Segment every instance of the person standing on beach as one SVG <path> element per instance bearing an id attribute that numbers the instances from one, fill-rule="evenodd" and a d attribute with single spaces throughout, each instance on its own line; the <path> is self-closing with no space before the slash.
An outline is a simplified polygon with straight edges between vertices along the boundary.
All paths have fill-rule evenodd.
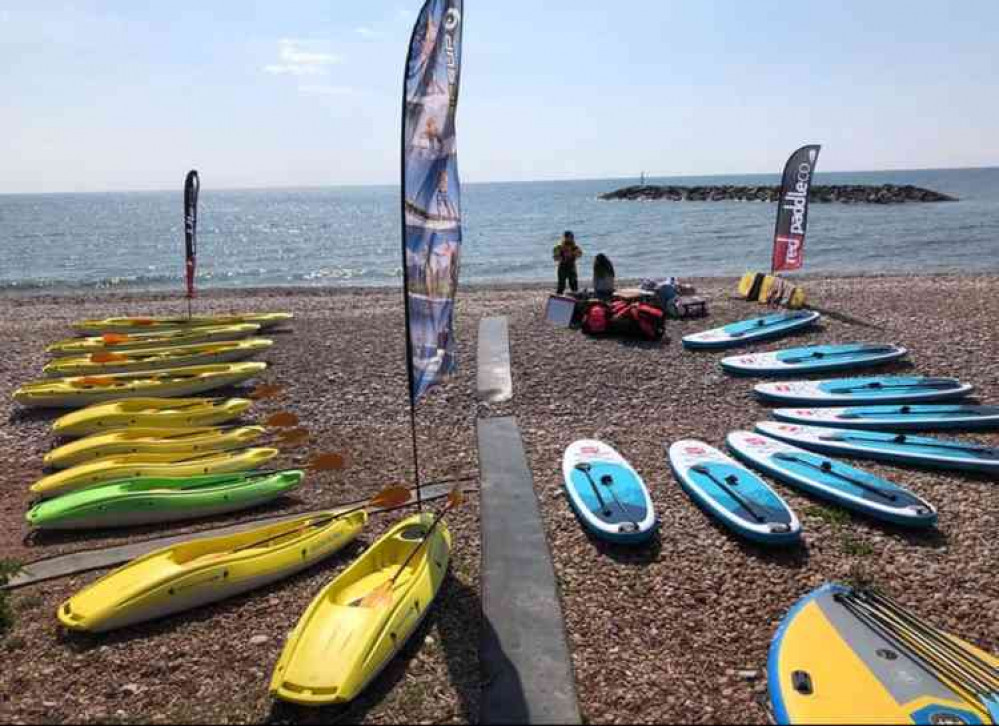
<path id="1" fill-rule="evenodd" d="M 578 291 L 578 278 L 576 264 L 576 260 L 582 256 L 583 250 L 576 244 L 573 232 L 568 230 L 564 232 L 562 240 L 553 247 L 553 259 L 557 264 L 557 294 L 563 295 L 567 282 L 570 290 L 574 293 Z"/>

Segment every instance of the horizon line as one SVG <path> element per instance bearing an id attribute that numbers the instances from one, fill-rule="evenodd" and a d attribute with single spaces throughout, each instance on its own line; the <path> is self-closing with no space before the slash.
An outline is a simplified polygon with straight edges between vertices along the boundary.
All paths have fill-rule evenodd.
<path id="1" fill-rule="evenodd" d="M 624 176 L 561 178 L 542 178 L 527 180 L 496 180 L 463 182 L 461 186 L 481 186 L 495 184 L 507 185 L 518 184 L 598 182 L 639 178 L 644 173 L 647 179 L 674 179 L 711 177 L 772 176 L 780 177 L 780 172 L 754 172 L 660 174 L 646 172 Z M 214 191 L 222 192 L 338 189 L 397 188 L 399 183 L 374 183 L 344 184 L 339 184 L 217 187 Z M 183 183 L 173 188 L 109 189 L 82 191 L 12 192 L 0 192 L 0 196 L 25 196 L 107 194 L 152 194 L 178 191 L 183 189 Z M 816 171 L 816 177 L 824 173 L 835 174 L 854 174 L 939 171 L 967 171 L 999 169 L 999 165 L 979 166 L 931 167 L 904 167 L 875 169 L 829 170 Z"/>

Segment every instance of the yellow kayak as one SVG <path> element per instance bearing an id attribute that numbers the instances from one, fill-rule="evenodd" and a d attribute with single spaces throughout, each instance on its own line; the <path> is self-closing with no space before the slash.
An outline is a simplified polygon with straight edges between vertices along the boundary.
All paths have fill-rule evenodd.
<path id="1" fill-rule="evenodd" d="M 235 385 L 261 374 L 268 366 L 263 362 L 234 363 L 176 368 L 159 371 L 145 371 L 94 376 L 82 376 L 51 379 L 25 384 L 14 392 L 14 399 L 24 406 L 73 408 L 117 399 L 148 396 L 178 397 L 189 396 L 217 388 Z"/>
<path id="2" fill-rule="evenodd" d="M 183 454 L 191 456 L 204 453 L 232 450 L 247 447 L 266 432 L 262 426 L 245 426 L 226 429 L 207 427 L 180 429 L 131 428 L 99 434 L 74 441 L 54 449 L 44 456 L 45 466 L 63 469 L 105 457 L 135 454 Z"/>
<path id="3" fill-rule="evenodd" d="M 132 398 L 94 405 L 63 415 L 55 421 L 52 428 L 56 435 L 66 437 L 78 437 L 128 427 L 154 428 L 164 430 L 216 425 L 237 418 L 252 406 L 252 400 L 237 398 L 224 399 L 214 398 Z"/>
<path id="4" fill-rule="evenodd" d="M 29 487 L 33 493 L 43 498 L 47 498 L 82 489 L 107 482 L 136 477 L 179 477 L 247 471 L 260 468 L 263 464 L 276 456 L 280 452 L 273 448 L 250 448 L 233 452 L 218 452 L 195 455 L 182 453 L 176 454 L 126 454 L 98 459 L 44 477 Z"/>
<path id="5" fill-rule="evenodd" d="M 140 348 L 190 345 L 209 342 L 239 340 L 256 334 L 260 329 L 259 325 L 247 323 L 223 326 L 209 326 L 178 330 L 124 334 L 108 334 L 107 336 L 77 337 L 62 340 L 48 346 L 45 351 L 57 356 L 87 355 L 98 352 L 118 352 Z"/>
<path id="6" fill-rule="evenodd" d="M 157 332 L 171 330 L 190 330 L 198 327 L 223 325 L 254 324 L 265 330 L 293 319 L 293 315 L 289 313 L 247 313 L 245 314 L 199 315 L 191 317 L 118 317 L 83 320 L 73 324 L 74 331 L 86 335 L 113 333 Z"/>
<path id="7" fill-rule="evenodd" d="M 117 353 L 89 354 L 78 356 L 57 358 L 46 365 L 43 370 L 47 376 L 66 376 L 99 375 L 137 371 L 148 371 L 181 367 L 227 363 L 244 360 L 266 351 L 274 344 L 271 340 L 262 338 L 250 338 L 243 340 L 213 342 L 181 346 L 141 348 Z M 112 357 L 113 360 L 101 360 L 101 355 Z"/>
<path id="8" fill-rule="evenodd" d="M 338 552 L 358 535 L 367 521 L 367 513 L 362 511 L 331 520 L 329 513 L 313 514 L 231 535 L 194 540 L 160 550 L 139 558 L 99 579 L 64 602 L 57 611 L 58 620 L 68 628 L 79 631 L 102 632 L 165 616 L 217 601 L 264 586 L 297 573 Z"/>
<path id="9" fill-rule="evenodd" d="M 367 550 L 314 599 L 289 637 L 273 673 L 269 691 L 273 697 L 302 705 L 315 706 L 350 702 L 390 661 L 416 629 L 433 603 L 445 576 L 450 557 L 451 535 L 442 521 L 396 581 L 390 602 L 372 607 L 359 603 L 365 596 L 391 579 L 431 525 L 434 517 L 430 512 L 403 519 Z"/>

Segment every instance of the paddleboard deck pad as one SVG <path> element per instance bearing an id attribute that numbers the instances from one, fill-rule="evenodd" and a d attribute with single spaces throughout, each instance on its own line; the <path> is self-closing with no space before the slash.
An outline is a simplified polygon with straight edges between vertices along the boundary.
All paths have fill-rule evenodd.
<path id="1" fill-rule="evenodd" d="M 607 444 L 593 440 L 579 440 L 568 447 L 563 458 L 563 475 L 569 501 L 576 515 L 587 529 L 598 538 L 617 543 L 640 543 L 652 538 L 657 526 L 655 513 L 648 490 L 640 476 L 623 457 Z"/>
<path id="2" fill-rule="evenodd" d="M 955 674 L 963 684 L 971 669 L 990 669 L 994 679 L 999 660 L 969 644 L 941 631 L 881 595 L 828 583 L 805 597 L 791 609 L 778 628 L 769 648 L 768 687 L 774 718 L 778 724 L 819 723 L 978 724 L 995 722 L 982 702 L 955 681 L 941 676 L 940 656 L 927 651 L 924 643 L 931 642 L 951 657 L 967 664 Z"/>
<path id="3" fill-rule="evenodd" d="M 779 337 L 810 326 L 817 322 L 821 316 L 817 311 L 796 311 L 794 312 L 783 312 L 733 323 L 725 326 L 685 336 L 682 340 L 684 347 L 692 349 L 721 349 Z"/>
<path id="4" fill-rule="evenodd" d="M 809 426 L 769 421 L 755 425 L 759 432 L 806 448 L 830 454 L 937 468 L 969 470 L 999 475 L 999 448 L 956 440 L 875 431 Z"/>
<path id="5" fill-rule="evenodd" d="M 762 376 L 769 375 L 804 374 L 880 365 L 897 360 L 907 355 L 907 350 L 900 346 L 858 343 L 854 344 L 809 346 L 755 354 L 748 354 L 723 358 L 720 363 L 724 370 L 733 374 Z"/>
<path id="6" fill-rule="evenodd" d="M 783 408 L 772 411 L 773 417 L 782 421 L 810 425 L 897 431 L 960 429 L 986 429 L 999 428 L 999 406 L 986 406 L 950 404 L 900 405 L 857 407 L 810 408 Z"/>
<path id="7" fill-rule="evenodd" d="M 799 490 L 867 516 L 900 525 L 920 528 L 932 526 L 937 521 L 937 512 L 931 504 L 898 485 L 862 470 L 797 447 L 766 435 L 744 431 L 735 431 L 726 438 L 728 446 L 738 459 L 755 469 Z"/>
<path id="8" fill-rule="evenodd" d="M 848 378 L 824 380 L 762 383 L 755 386 L 754 391 L 762 400 L 795 405 L 880 404 L 918 402 L 958 398 L 968 395 L 974 387 L 951 378 L 907 377 L 882 377 Z"/>
<path id="9" fill-rule="evenodd" d="M 669 463 L 684 490 L 701 509 L 718 520 L 733 532 L 750 540 L 764 544 L 782 545 L 797 542 L 800 538 L 801 528 L 799 520 L 790 508 L 764 481 L 720 451 L 698 440 L 683 440 L 674 443 L 668 450 Z"/>

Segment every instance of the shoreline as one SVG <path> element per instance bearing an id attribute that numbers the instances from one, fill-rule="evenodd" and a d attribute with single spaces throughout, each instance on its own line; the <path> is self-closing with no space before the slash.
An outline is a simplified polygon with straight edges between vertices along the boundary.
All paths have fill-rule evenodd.
<path id="1" fill-rule="evenodd" d="M 769 413 L 750 393 L 751 381 L 723 375 L 716 363 L 722 354 L 686 352 L 678 341 L 685 334 L 760 314 L 767 308 L 733 298 L 736 277 L 686 278 L 708 302 L 710 318 L 667 322 L 668 341 L 649 345 L 594 338 L 546 324 L 542 310 L 555 282 L 462 286 L 457 297 L 458 373 L 418 404 L 418 440 L 424 481 L 479 472 L 474 423 L 481 416 L 515 416 L 522 433 L 560 592 L 582 713 L 588 722 L 766 722 L 766 653 L 775 628 L 795 600 L 824 582 L 864 576 L 934 623 L 995 653 L 999 648 L 999 604 L 989 588 L 998 552 L 995 480 L 863 462 L 861 467 L 898 482 L 939 507 L 940 526 L 931 532 L 907 532 L 826 506 L 780 484 L 775 487 L 800 516 L 806 532 L 803 547 L 778 553 L 741 542 L 707 519 L 679 487 L 665 462 L 664 443 L 694 437 L 718 446 L 730 430 L 749 427 Z M 44 344 L 70 335 L 71 320 L 125 313 L 173 314 L 187 305 L 181 293 L 90 293 L 44 298 L 0 296 L 0 325 L 8 348 L 0 369 L 0 431 L 9 463 L 0 500 L 0 543 L 5 556 L 25 560 L 319 508 L 366 497 L 412 477 L 405 367 L 404 313 L 400 288 L 210 290 L 195 302 L 198 312 L 285 309 L 296 314 L 291 332 L 275 334 L 265 381 L 286 386 L 281 399 L 255 404 L 252 419 L 291 409 L 314 434 L 313 450 L 282 454 L 279 466 L 298 466 L 316 451 L 343 451 L 351 464 L 345 472 L 309 476 L 301 489 L 271 507 L 162 527 L 44 536 L 24 544 L 27 486 L 39 477 L 54 412 L 23 413 L 11 400 L 12 388 L 40 374 Z M 286 635 L 317 591 L 348 564 L 354 550 L 285 581 L 202 609 L 100 636 L 62 634 L 53 615 L 58 604 L 102 573 L 94 571 L 13 591 L 16 625 L 1 638 L 0 721 L 61 721 L 254 722 L 315 720 L 315 715 L 273 706 L 266 685 Z M 876 324 L 868 328 L 828 314 L 816 331 L 742 350 L 837 342 L 891 342 L 910 348 L 912 366 L 894 365 L 883 371 L 956 376 L 975 384 L 982 403 L 999 402 L 999 274 L 799 276 L 815 306 Z M 475 496 L 446 519 L 455 537 L 451 574 L 425 625 L 371 688 L 347 710 L 319 714 L 350 722 L 476 722 L 481 678 L 477 647 L 481 623 L 478 502 Z M 571 441 L 589 437 L 605 440 L 625 456 L 646 480 L 662 527 L 655 546 L 638 550 L 604 547 L 587 538 L 564 498 L 560 466 L 562 452 Z M 495 314 L 509 319 L 514 398 L 500 405 L 476 400 L 476 338 L 479 319 Z M 360 539 L 368 544 L 397 517 L 378 515 Z M 999 446 L 999 431 L 954 436 Z M 121 673 L 119 678 L 95 679 L 87 673 Z"/>
<path id="2" fill-rule="evenodd" d="M 84 300 L 178 302 L 186 303 L 186 296 L 179 285 L 173 290 L 135 288 L 119 289 L 90 286 L 76 286 L 52 288 L 40 287 L 19 288 L 15 287 L 0 287 L 0 301 L 25 299 L 33 302 L 56 303 Z M 395 284 L 328 287 L 301 285 L 268 285 L 237 287 L 220 287 L 199 289 L 194 300 L 195 307 L 199 300 L 213 300 L 237 297 L 297 296 L 310 297 L 395 294 L 402 295 L 402 278 Z M 999 278 L 999 269 L 979 271 L 955 270 L 916 272 L 836 272 L 832 273 L 810 272 L 781 275 L 784 279 L 797 284 L 828 281 L 860 279 L 868 280 L 954 279 Z M 478 281 L 459 284 L 458 299 L 464 293 L 528 291 L 555 288 L 554 271 L 551 282 L 542 279 L 514 281 Z M 736 283 L 741 275 L 697 275 L 693 276 L 681 276 L 680 280 L 694 284 Z M 619 289 L 639 286 L 641 278 L 618 278 L 616 284 Z M 583 289 L 588 278 L 581 274 L 579 286 Z"/>

